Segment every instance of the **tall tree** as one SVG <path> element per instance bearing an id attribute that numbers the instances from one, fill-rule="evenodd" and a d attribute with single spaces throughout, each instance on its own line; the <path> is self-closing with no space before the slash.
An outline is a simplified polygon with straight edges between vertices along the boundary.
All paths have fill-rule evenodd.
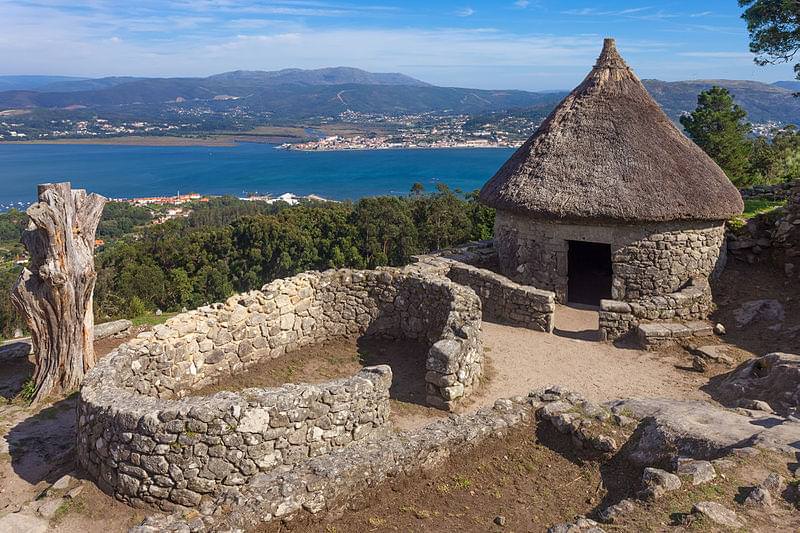
<path id="1" fill-rule="evenodd" d="M 72 190 L 69 183 L 39 185 L 38 202 L 27 209 L 30 222 L 21 239 L 30 253 L 29 267 L 23 270 L 12 292 L 12 299 L 20 314 L 24 316 L 31 333 L 36 362 L 33 379 L 34 389 L 32 400 L 35 404 L 53 393 L 66 392 L 79 386 L 85 374 L 95 363 L 93 329 L 94 325 L 92 301 L 96 277 L 94 259 L 95 232 L 102 214 L 105 198 L 96 194 L 87 195 L 85 190 Z"/>
<path id="2" fill-rule="evenodd" d="M 792 62 L 800 49 L 800 0 L 739 0 L 739 5 L 747 8 L 741 17 L 746 21 L 750 35 L 750 50 L 757 55 L 755 60 L 757 64 L 762 65 Z M 796 77 L 800 80 L 800 62 L 794 66 Z"/>
<path id="3" fill-rule="evenodd" d="M 695 111 L 680 118 L 681 123 L 692 140 L 714 159 L 734 183 L 746 185 L 751 144 L 747 136 L 751 131 L 751 125 L 745 122 L 746 112 L 733 102 L 733 96 L 724 88 L 714 86 L 710 90 L 704 91 L 698 96 L 698 105 Z"/>

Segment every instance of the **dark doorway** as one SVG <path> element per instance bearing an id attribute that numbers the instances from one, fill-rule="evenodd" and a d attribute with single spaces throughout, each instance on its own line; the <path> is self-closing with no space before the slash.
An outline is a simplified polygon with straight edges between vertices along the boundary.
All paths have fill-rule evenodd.
<path id="1" fill-rule="evenodd" d="M 568 290 L 567 299 L 571 303 L 599 306 L 601 299 L 611 299 L 612 275 L 611 249 L 609 244 L 575 241 L 568 241 Z"/>

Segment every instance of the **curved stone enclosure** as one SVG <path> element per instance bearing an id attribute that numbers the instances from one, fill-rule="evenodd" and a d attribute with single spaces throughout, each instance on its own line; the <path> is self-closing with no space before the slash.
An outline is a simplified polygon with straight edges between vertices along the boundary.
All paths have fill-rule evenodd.
<path id="1" fill-rule="evenodd" d="M 300 347 L 338 337 L 369 335 L 416 339 L 430 346 L 426 365 L 427 403 L 449 410 L 477 384 L 482 371 L 483 349 L 480 339 L 481 303 L 474 291 L 443 278 L 426 278 L 404 270 L 387 269 L 375 271 L 342 270 L 302 274 L 270 283 L 260 290 L 231 297 L 228 301 L 185 313 L 119 347 L 90 371 L 81 390 L 78 425 L 78 460 L 105 490 L 134 505 L 153 505 L 165 510 L 199 505 L 203 496 L 241 485 L 256 473 L 294 465 L 366 437 L 382 434 L 387 428 L 391 369 L 387 366 L 365 368 L 355 376 L 317 385 L 305 384 L 187 397 L 190 391 L 213 382 L 221 376 L 240 372 L 263 358 L 275 358 Z"/>

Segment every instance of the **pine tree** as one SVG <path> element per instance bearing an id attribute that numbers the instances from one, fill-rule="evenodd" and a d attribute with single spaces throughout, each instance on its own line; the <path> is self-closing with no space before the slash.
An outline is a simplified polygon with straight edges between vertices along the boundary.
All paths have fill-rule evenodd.
<path id="1" fill-rule="evenodd" d="M 690 138 L 717 162 L 731 180 L 736 184 L 745 184 L 747 180 L 750 153 L 753 146 L 747 137 L 751 130 L 751 125 L 745 121 L 746 113 L 742 108 L 734 103 L 733 97 L 726 89 L 716 86 L 699 94 L 697 109 L 690 114 L 682 116 L 680 120 Z"/>

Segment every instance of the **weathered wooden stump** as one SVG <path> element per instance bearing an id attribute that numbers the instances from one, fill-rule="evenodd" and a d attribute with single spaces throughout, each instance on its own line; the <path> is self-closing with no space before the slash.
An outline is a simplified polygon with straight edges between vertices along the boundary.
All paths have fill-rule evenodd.
<path id="1" fill-rule="evenodd" d="M 85 374 L 95 363 L 93 344 L 93 328 L 94 324 L 92 304 L 96 275 L 93 256 L 96 230 L 106 199 L 98 194 L 87 194 L 85 190 L 72 190 L 69 182 L 54 184 L 43 184 L 38 187 L 38 201 L 26 210 L 31 220 L 21 239 L 30 254 L 29 266 L 23 270 L 12 292 L 12 301 L 25 320 L 31 332 L 35 361 L 33 403 L 39 402 L 50 395 L 69 391 L 79 386 Z"/>

